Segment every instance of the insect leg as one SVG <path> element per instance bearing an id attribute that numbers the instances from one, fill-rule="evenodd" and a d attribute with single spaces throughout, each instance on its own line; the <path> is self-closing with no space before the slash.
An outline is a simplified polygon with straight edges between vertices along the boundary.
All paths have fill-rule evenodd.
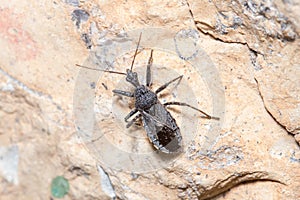
<path id="1" fill-rule="evenodd" d="M 132 119 L 132 120 L 127 123 L 126 128 L 128 128 L 138 119 L 143 115 L 139 114 Z"/>
<path id="2" fill-rule="evenodd" d="M 135 108 L 136 109 L 131 110 L 129 114 L 124 118 L 125 122 L 128 122 L 128 119 L 132 116 L 137 112 L 139 111 Z"/>
<path id="3" fill-rule="evenodd" d="M 147 66 L 146 77 L 146 86 L 148 87 L 152 85 L 151 71 L 151 67 L 153 62 L 153 56 L 152 58 L 153 53 L 153 49 L 152 48 L 151 52 L 148 62 Z"/>
<path id="4" fill-rule="evenodd" d="M 218 120 L 221 118 L 211 116 L 206 113 L 203 111 L 201 111 L 201 110 L 194 107 L 186 103 L 180 102 L 169 102 L 162 104 L 166 106 L 171 105 L 186 106 L 191 108 L 200 112 L 204 115 L 206 116 L 201 116 L 202 118 L 213 119 Z"/>
<path id="5" fill-rule="evenodd" d="M 178 83 L 179 84 L 183 76 L 183 75 L 180 76 L 166 83 L 158 88 L 155 92 L 157 94 L 163 90 L 173 82 L 176 82 L 174 81 L 179 80 Z"/>
<path id="6" fill-rule="evenodd" d="M 117 90 L 113 90 L 112 92 L 117 94 L 129 97 L 134 97 L 134 93 L 129 92 L 127 91 Z"/>

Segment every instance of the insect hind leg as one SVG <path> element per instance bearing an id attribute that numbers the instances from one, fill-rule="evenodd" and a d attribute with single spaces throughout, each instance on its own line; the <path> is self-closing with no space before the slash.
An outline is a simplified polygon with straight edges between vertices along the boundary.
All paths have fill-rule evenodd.
<path id="1" fill-rule="evenodd" d="M 186 103 L 182 102 L 169 102 L 162 104 L 165 106 L 171 105 L 186 106 L 195 110 L 203 114 L 204 115 L 206 116 L 201 116 L 202 118 L 213 119 L 218 120 L 221 118 L 215 117 L 214 117 L 208 114 L 203 111 L 192 106 Z"/>

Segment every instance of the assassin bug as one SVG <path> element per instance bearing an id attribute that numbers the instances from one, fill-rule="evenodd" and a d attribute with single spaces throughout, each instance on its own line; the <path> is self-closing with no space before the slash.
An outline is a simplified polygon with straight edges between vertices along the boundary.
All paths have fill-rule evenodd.
<path id="1" fill-rule="evenodd" d="M 186 103 L 180 102 L 167 102 L 163 104 L 160 102 L 157 95 L 170 85 L 172 83 L 176 81 L 180 82 L 183 77 L 183 75 L 177 77 L 164 84 L 154 91 L 150 90 L 152 83 L 151 72 L 151 68 L 153 61 L 153 48 L 151 51 L 146 70 L 146 85 L 144 85 L 139 82 L 137 73 L 133 69 L 134 63 L 139 47 L 141 39 L 141 33 L 138 42 L 130 69 L 126 69 L 126 73 L 114 71 L 95 69 L 79 65 L 78 66 L 84 68 L 102 71 L 112 73 L 124 75 L 126 76 L 126 81 L 132 84 L 135 88 L 133 92 L 125 91 L 116 89 L 112 91 L 113 93 L 133 98 L 135 99 L 135 106 L 124 119 L 127 124 L 125 128 L 128 128 L 139 119 L 141 118 L 143 123 L 144 128 L 150 141 L 156 149 L 164 153 L 175 153 L 179 152 L 182 146 L 182 137 L 178 126 L 175 120 L 166 108 L 166 107 L 171 105 L 186 106 L 203 114 L 202 118 L 219 120 L 219 117 L 213 117 L 202 111 Z"/>

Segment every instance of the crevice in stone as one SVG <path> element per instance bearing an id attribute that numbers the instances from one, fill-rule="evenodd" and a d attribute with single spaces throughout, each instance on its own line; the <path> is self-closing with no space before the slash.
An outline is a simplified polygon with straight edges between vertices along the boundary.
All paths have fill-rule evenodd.
<path id="1" fill-rule="evenodd" d="M 259 96 L 260 96 L 263 103 L 264 108 L 267 112 L 277 124 L 287 132 L 291 134 L 292 134 L 292 133 L 288 131 L 288 129 L 277 120 L 269 110 L 265 104 L 265 101 L 260 89 L 258 80 L 254 77 L 254 79 L 256 83 Z"/>
<path id="2" fill-rule="evenodd" d="M 203 34 L 209 36 L 214 39 L 214 40 L 219 41 L 223 43 L 228 43 L 239 44 L 246 45 L 248 49 L 252 52 L 256 52 L 254 53 L 259 54 L 263 56 L 265 55 L 261 52 L 250 47 L 248 43 L 247 42 L 229 41 L 224 40 L 220 38 L 213 34 L 203 30 L 198 26 L 196 25 L 199 24 L 203 25 L 213 30 L 215 28 L 208 24 L 200 21 L 195 20 L 194 15 L 190 7 L 190 5 L 188 1 L 186 1 L 187 7 L 188 5 L 189 12 L 194 23 L 198 31 L 199 31 Z"/>
<path id="3" fill-rule="evenodd" d="M 245 172 L 235 173 L 222 180 L 215 181 L 217 182 L 213 184 L 212 188 L 205 189 L 205 191 L 203 191 L 199 197 L 199 199 L 203 199 L 203 200 L 212 198 L 213 197 L 217 196 L 227 191 L 232 188 L 244 183 L 254 182 L 261 181 L 267 181 L 276 182 L 285 185 L 287 184 L 281 181 L 277 179 L 279 178 L 274 177 L 267 172 L 263 171 L 255 171 L 253 172 Z"/>
<path id="4" fill-rule="evenodd" d="M 223 40 L 220 38 L 216 36 L 215 35 L 208 32 L 206 32 L 197 26 L 197 24 L 204 24 L 204 25 L 206 24 L 199 21 L 194 21 L 195 25 L 196 26 L 198 31 L 199 31 L 205 35 L 207 35 L 214 39 L 214 40 L 219 41 L 223 43 L 232 44 L 237 44 L 246 45 L 249 50 L 249 51 L 254 52 L 256 53 L 254 54 L 259 54 L 263 56 L 264 58 L 264 54 L 261 52 L 250 47 L 248 43 L 246 42 L 230 41 Z"/>
<path id="5" fill-rule="evenodd" d="M 2 69 L 0 67 L 0 73 L 2 74 L 10 80 L 15 84 L 21 88 L 28 93 L 32 95 L 36 95 L 35 96 L 47 98 L 47 99 L 52 100 L 52 97 L 49 95 L 41 93 L 43 92 L 36 91 L 30 88 L 23 83 L 12 76 Z"/>
<path id="6" fill-rule="evenodd" d="M 69 167 L 68 171 L 74 174 L 76 174 L 76 176 L 82 176 L 86 177 L 86 178 L 90 176 L 90 173 L 86 171 L 82 168 L 81 167 L 72 165 L 73 166 Z"/>
<path id="7" fill-rule="evenodd" d="M 54 101 L 51 95 L 43 93 L 44 92 L 37 91 L 29 87 L 25 84 L 20 81 L 2 69 L 0 67 L 0 74 L 1 74 L 7 78 L 10 81 L 18 87 L 16 88 L 14 88 L 11 94 L 16 97 L 19 98 L 23 98 L 25 102 L 26 103 L 31 106 L 36 107 L 34 106 L 39 107 L 39 110 L 42 110 L 41 109 L 38 103 L 34 103 L 27 99 L 26 95 L 15 92 L 16 91 L 23 91 L 31 96 L 45 100 L 49 102 L 57 108 L 57 110 L 58 110 L 64 113 L 67 113 L 59 104 Z M 55 123 L 57 126 L 62 127 L 68 127 L 63 125 Z"/>
<path id="8" fill-rule="evenodd" d="M 246 45 L 250 52 L 251 53 L 252 53 L 256 58 L 258 54 L 263 56 L 264 59 L 265 57 L 265 55 L 261 52 L 250 47 L 248 43 L 246 42 L 228 41 L 223 40 L 215 35 L 206 31 L 202 30 L 197 24 L 201 24 L 211 29 L 214 29 L 214 27 L 212 27 L 208 24 L 195 20 L 194 17 L 193 13 L 190 7 L 190 5 L 188 1 L 186 1 L 190 14 L 198 31 L 199 31 L 205 35 L 207 35 L 214 39 L 214 40 L 219 41 L 225 43 L 230 43 Z M 285 126 L 280 123 L 272 114 L 268 109 L 265 104 L 265 102 L 261 93 L 259 89 L 258 82 L 254 77 L 258 87 L 259 95 L 261 96 L 265 109 L 274 120 L 278 124 L 285 130 L 290 133 Z M 261 69 L 254 63 L 256 63 L 256 59 L 254 57 L 251 61 L 255 69 Z"/>
<path id="9" fill-rule="evenodd" d="M 62 110 L 61 106 L 55 102 L 53 100 L 52 96 L 48 94 L 43 93 L 39 91 L 37 91 L 29 87 L 25 84 L 20 81 L 2 69 L 0 67 L 0 73 L 2 74 L 6 77 L 12 82 L 25 92 L 29 94 L 38 98 L 41 98 L 45 100 L 49 101 L 54 105 L 58 108 L 56 109 Z M 25 102 L 29 104 L 31 103 L 26 99 L 24 95 L 24 99 L 28 102 Z"/>
<path id="10" fill-rule="evenodd" d="M 258 56 L 257 52 L 250 49 L 250 59 L 253 66 L 256 71 L 258 71 L 262 69 L 262 67 L 258 64 L 257 59 L 257 54 Z M 265 60 L 264 56 L 263 57 Z"/>

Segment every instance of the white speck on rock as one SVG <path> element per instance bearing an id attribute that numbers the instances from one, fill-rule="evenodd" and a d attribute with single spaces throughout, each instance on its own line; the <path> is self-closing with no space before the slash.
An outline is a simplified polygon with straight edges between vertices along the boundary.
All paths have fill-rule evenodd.
<path id="1" fill-rule="evenodd" d="M 12 84 L 8 82 L 7 84 L 1 85 L 0 90 L 6 92 L 13 92 L 15 89 L 13 85 L 14 84 Z"/>
<path id="2" fill-rule="evenodd" d="M 14 146 L 6 147 L 0 147 L 0 173 L 7 181 L 16 185 L 18 184 L 18 170 L 19 154 L 19 150 L 17 145 L 12 145 Z"/>
<path id="3" fill-rule="evenodd" d="M 116 195 L 112 185 L 109 177 L 106 172 L 105 172 L 101 166 L 97 165 L 98 170 L 100 175 L 100 180 L 103 192 L 109 196 L 110 198 L 115 199 L 116 197 Z"/>

